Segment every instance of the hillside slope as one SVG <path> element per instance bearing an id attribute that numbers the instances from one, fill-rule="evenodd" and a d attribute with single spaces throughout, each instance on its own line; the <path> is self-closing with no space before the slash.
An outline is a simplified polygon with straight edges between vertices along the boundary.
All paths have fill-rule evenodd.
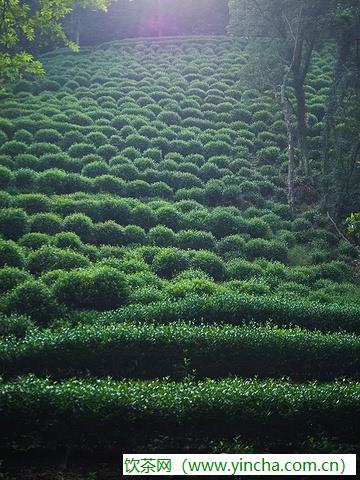
<path id="1" fill-rule="evenodd" d="M 359 415 L 360 290 L 353 275 L 354 249 L 336 235 L 317 209 L 317 191 L 298 185 L 298 214 L 293 214 L 286 203 L 286 137 L 282 116 L 271 95 L 246 86 L 241 73 L 249 54 L 246 47 L 225 37 L 122 41 L 74 54 L 54 53 L 46 56 L 47 77 L 39 80 L 20 80 L 11 92 L 0 97 L 0 363 L 0 422 L 5 444 L 16 440 L 17 449 L 37 445 L 46 448 L 152 450 L 211 451 L 304 452 L 355 451 L 358 443 L 355 428 Z M 315 172 L 325 92 L 329 85 L 330 53 L 316 54 L 307 89 L 311 126 L 311 144 Z"/>

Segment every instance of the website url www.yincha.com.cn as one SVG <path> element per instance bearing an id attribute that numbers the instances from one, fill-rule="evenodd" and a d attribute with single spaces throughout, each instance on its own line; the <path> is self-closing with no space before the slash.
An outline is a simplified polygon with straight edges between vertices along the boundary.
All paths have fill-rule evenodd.
<path id="1" fill-rule="evenodd" d="M 123 475 L 128 476 L 156 475 L 160 476 L 173 475 L 197 475 L 208 476 L 262 475 L 266 476 L 273 475 L 285 476 L 292 475 L 356 475 L 356 455 L 350 454 L 268 454 L 256 454 L 238 455 L 226 454 L 214 455 L 206 454 L 202 455 L 174 454 L 165 455 L 151 454 L 123 454 Z"/>

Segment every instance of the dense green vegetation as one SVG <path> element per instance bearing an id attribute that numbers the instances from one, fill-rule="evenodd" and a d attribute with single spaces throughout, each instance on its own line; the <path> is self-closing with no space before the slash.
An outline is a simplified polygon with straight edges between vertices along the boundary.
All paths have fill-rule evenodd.
<path id="1" fill-rule="evenodd" d="M 315 185 L 321 173 L 321 133 L 326 97 L 330 87 L 334 52 L 331 47 L 315 51 L 305 87 L 311 123 L 307 139 L 315 181 L 311 188 L 300 181 L 296 188 L 296 208 L 292 212 L 287 199 L 288 142 L 283 114 L 271 92 L 250 86 L 245 77 L 254 45 L 225 37 L 192 37 L 113 42 L 78 54 L 55 52 L 43 56 L 47 77 L 20 79 L 0 100 L 0 422 L 4 445 L 15 441 L 18 449 L 35 445 L 44 448 L 100 448 L 151 449 L 163 437 L 179 452 L 190 444 L 193 452 L 222 438 L 231 443 L 236 437 L 256 451 L 356 451 L 356 425 L 359 420 L 360 291 L 355 268 L 357 249 L 339 233 L 318 206 L 320 197 Z"/>

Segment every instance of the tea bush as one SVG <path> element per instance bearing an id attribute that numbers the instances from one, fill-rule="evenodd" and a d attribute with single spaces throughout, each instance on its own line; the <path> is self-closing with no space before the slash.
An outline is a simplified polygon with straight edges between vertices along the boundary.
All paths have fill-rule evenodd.
<path id="1" fill-rule="evenodd" d="M 124 275 L 120 272 L 113 268 L 104 266 L 90 269 L 81 269 L 60 275 L 54 286 L 55 295 L 59 302 L 63 303 L 69 307 L 73 308 L 103 310 L 111 310 L 127 302 L 128 290 Z"/>

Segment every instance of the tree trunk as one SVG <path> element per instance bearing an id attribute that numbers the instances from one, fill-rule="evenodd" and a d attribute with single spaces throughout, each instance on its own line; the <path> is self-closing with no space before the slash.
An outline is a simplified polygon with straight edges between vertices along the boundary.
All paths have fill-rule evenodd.
<path id="1" fill-rule="evenodd" d="M 323 124 L 321 134 L 321 152 L 322 174 L 322 207 L 323 211 L 329 211 L 329 199 L 332 181 L 331 180 L 333 173 L 329 160 L 330 140 L 331 131 L 334 123 L 334 119 L 338 106 L 337 92 L 343 76 L 344 68 L 347 59 L 351 49 L 351 44 L 349 41 L 345 41 L 338 50 L 336 62 L 334 70 L 332 84 L 327 97 L 325 108 L 325 112 L 323 120 Z"/>
<path id="2" fill-rule="evenodd" d="M 286 96 L 286 90 L 288 78 L 290 72 L 288 71 L 284 77 L 283 83 L 281 87 L 280 101 L 281 107 L 285 122 L 287 132 L 288 144 L 288 176 L 287 180 L 288 194 L 288 203 L 292 212 L 294 211 L 295 203 L 294 182 L 295 184 L 295 152 L 293 131 L 291 123 L 291 118 L 289 105 L 288 100 Z"/>
<path id="3" fill-rule="evenodd" d="M 294 90 L 297 103 L 297 124 L 298 144 L 301 156 L 301 167 L 306 177 L 309 175 L 309 164 L 306 135 L 307 137 L 306 112 L 306 102 L 305 97 L 304 84 L 302 80 L 298 78 L 294 74 Z"/>

